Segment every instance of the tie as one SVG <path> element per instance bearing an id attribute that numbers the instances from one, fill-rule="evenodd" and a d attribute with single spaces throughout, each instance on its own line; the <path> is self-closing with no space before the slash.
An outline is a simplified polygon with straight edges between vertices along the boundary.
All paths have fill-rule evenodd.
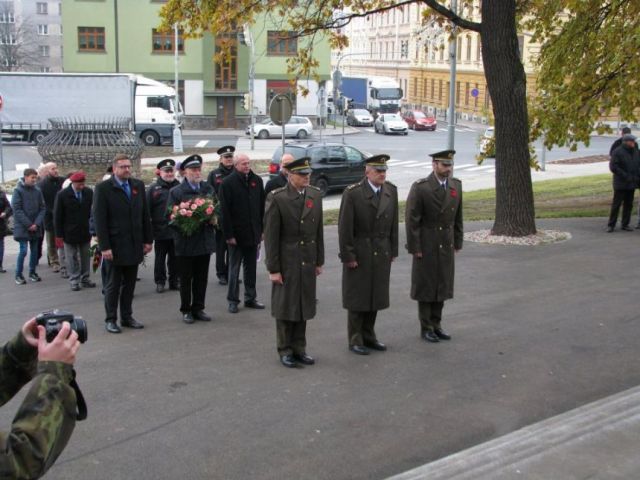
<path id="1" fill-rule="evenodd" d="M 129 200 L 131 199 L 131 195 L 130 188 L 128 182 L 124 182 L 122 185 L 124 191 L 126 195 Z"/>
<path id="2" fill-rule="evenodd" d="M 82 200 L 82 196 L 80 191 L 76 192 L 76 197 L 79 202 L 83 201 Z"/>
<path id="3" fill-rule="evenodd" d="M 379 198 L 380 196 L 380 189 L 377 189 L 375 192 L 376 197 Z"/>
<path id="4" fill-rule="evenodd" d="M 441 185 L 443 190 L 446 190 L 446 182 L 443 182 Z"/>

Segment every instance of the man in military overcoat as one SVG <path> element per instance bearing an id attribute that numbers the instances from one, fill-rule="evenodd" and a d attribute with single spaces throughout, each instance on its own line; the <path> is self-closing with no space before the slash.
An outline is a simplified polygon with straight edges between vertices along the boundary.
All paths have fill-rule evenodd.
<path id="1" fill-rule="evenodd" d="M 314 317 L 316 312 L 316 276 L 321 274 L 324 261 L 322 198 L 320 190 L 308 184 L 311 171 L 308 158 L 304 157 L 289 164 L 289 173 L 287 186 L 273 190 L 268 196 L 266 204 L 265 221 L 265 239 L 266 265 L 272 284 L 271 314 L 276 319 L 277 333 L 277 347 L 281 363 L 290 368 L 314 364 L 315 360 L 306 353 L 306 321 Z"/>
<path id="2" fill-rule="evenodd" d="M 422 338 L 426 341 L 434 343 L 452 338 L 441 327 L 442 311 L 445 300 L 453 298 L 455 255 L 463 246 L 462 186 L 460 180 L 451 177 L 455 150 L 446 150 L 431 155 L 433 171 L 428 177 L 415 181 L 411 188 L 406 202 L 406 227 L 408 252 L 413 255 L 411 290 L 411 298 L 418 301 L 418 307 Z"/>
<path id="3" fill-rule="evenodd" d="M 343 264 L 342 291 L 343 307 L 348 310 L 348 329 L 349 349 L 356 354 L 365 355 L 369 354 L 371 349 L 385 352 L 386 346 L 377 339 L 374 328 L 378 310 L 389 308 L 389 285 L 391 264 L 398 255 L 398 202 L 396 186 L 386 180 L 388 155 L 377 155 L 366 159 L 365 179 L 346 188 L 343 194 L 340 210 L 338 230 L 339 235 L 340 257 Z"/>

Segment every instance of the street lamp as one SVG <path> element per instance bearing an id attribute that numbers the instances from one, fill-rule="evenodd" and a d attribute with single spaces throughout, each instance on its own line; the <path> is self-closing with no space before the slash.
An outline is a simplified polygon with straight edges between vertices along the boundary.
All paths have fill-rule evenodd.
<path id="1" fill-rule="evenodd" d="M 245 43 L 250 49 L 249 83 L 250 100 L 249 104 L 251 124 L 250 128 L 251 150 L 254 150 L 254 144 L 255 108 L 254 86 L 255 74 L 255 45 L 251 30 L 248 24 L 244 24 L 243 29 Z"/>
<path id="2" fill-rule="evenodd" d="M 178 92 L 179 88 L 178 65 L 179 61 L 178 48 L 178 42 L 179 38 L 178 29 L 178 24 L 174 22 L 174 75 L 175 73 L 174 82 L 175 93 L 174 106 L 174 118 L 173 141 L 173 153 L 183 153 L 183 146 L 181 132 L 179 125 L 179 105 L 180 105 Z"/>
<path id="3" fill-rule="evenodd" d="M 448 149 L 453 150 L 455 141 L 455 125 L 456 121 L 455 116 L 455 100 L 456 84 L 457 50 L 457 39 L 456 32 L 457 28 L 455 24 L 452 27 L 452 31 L 449 48 L 450 70 L 450 90 L 449 94 L 448 123 Z M 451 0 L 451 10 L 455 15 L 457 12 L 457 0 Z"/>

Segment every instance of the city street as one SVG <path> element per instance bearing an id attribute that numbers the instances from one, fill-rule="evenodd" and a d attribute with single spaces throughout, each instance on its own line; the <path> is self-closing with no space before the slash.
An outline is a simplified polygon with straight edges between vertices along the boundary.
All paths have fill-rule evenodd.
<path id="1" fill-rule="evenodd" d="M 218 285 L 211 271 L 206 310 L 214 316 L 214 322 L 185 325 L 179 318 L 177 292 L 155 294 L 152 276 L 153 255 L 141 269 L 134 302 L 134 317 L 146 325 L 144 330 L 112 335 L 105 332 L 101 288 L 77 292 L 42 265 L 42 283 L 15 286 L 11 272 L 0 276 L 0 338 L 6 340 L 15 333 L 29 316 L 51 307 L 65 308 L 87 319 L 89 330 L 88 341 L 80 350 L 76 370 L 89 407 L 89 419 L 78 424 L 67 448 L 46 478 L 50 480 L 266 479 L 345 480 L 383 479 L 638 385 L 637 347 L 640 340 L 636 302 L 637 274 L 620 253 L 638 241 L 639 232 L 602 233 L 603 218 L 539 221 L 539 227 L 570 231 L 572 241 L 540 247 L 491 246 L 466 243 L 456 260 L 456 298 L 445 305 L 444 324 L 454 340 L 434 345 L 420 340 L 416 303 L 409 298 L 411 260 L 403 247 L 391 273 L 391 309 L 379 312 L 377 334 L 390 350 L 361 358 L 347 351 L 346 313 L 341 306 L 340 280 L 342 268 L 337 257 L 336 227 L 325 228 L 326 267 L 318 282 L 318 315 L 308 323 L 308 352 L 317 358 L 317 364 L 297 371 L 280 366 L 275 347 L 275 325 L 267 310 L 226 313 L 225 288 Z M 581 452 L 601 474 L 579 478 L 638 478 L 616 476 L 616 458 L 601 457 L 597 446 Z M 262 262 L 258 269 L 258 297 L 270 306 L 270 287 Z M 2 429 L 6 432 L 24 392 L 0 410 Z M 15 243 L 7 238 L 9 271 L 15 260 Z M 486 221 L 466 224 L 466 232 L 488 227 Z M 536 455 L 538 449 L 517 451 L 520 459 Z M 638 437 L 627 437 L 623 445 L 633 446 Z M 400 245 L 405 244 L 402 227 Z"/>

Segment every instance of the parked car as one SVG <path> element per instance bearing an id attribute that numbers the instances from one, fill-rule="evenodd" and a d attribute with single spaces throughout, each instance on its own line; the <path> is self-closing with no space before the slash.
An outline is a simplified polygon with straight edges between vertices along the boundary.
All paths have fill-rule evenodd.
<path id="1" fill-rule="evenodd" d="M 480 151 L 488 157 L 493 159 L 495 156 L 495 132 L 494 127 L 488 127 L 485 131 L 480 140 Z"/>
<path id="2" fill-rule="evenodd" d="M 295 159 L 309 156 L 312 170 L 310 183 L 322 191 L 323 196 L 330 190 L 344 187 L 357 182 L 363 178 L 365 173 L 365 159 L 371 156 L 370 154 L 340 143 L 296 143 L 285 144 L 285 152 L 293 155 Z M 280 162 L 282 155 L 282 147 L 278 147 L 273 154 L 269 167 L 270 179 L 280 174 Z"/>
<path id="3" fill-rule="evenodd" d="M 405 112 L 402 116 L 404 120 L 408 125 L 410 129 L 417 130 L 428 130 L 435 131 L 437 127 L 437 122 L 434 116 L 430 114 L 425 114 L 424 112 L 417 110 L 412 110 Z"/>
<path id="4" fill-rule="evenodd" d="M 374 124 L 375 133 L 381 133 L 385 134 L 394 133 L 408 135 L 408 124 L 397 114 L 390 114 L 386 113 L 378 116 Z"/>
<path id="5" fill-rule="evenodd" d="M 312 135 L 313 131 L 313 127 L 311 121 L 306 117 L 292 116 L 289 121 L 285 126 L 285 137 L 296 137 L 302 139 Z M 275 123 L 268 117 L 260 122 L 255 124 L 254 129 L 254 135 L 262 140 L 270 137 L 282 137 L 282 126 Z M 251 134 L 251 126 L 249 125 L 245 131 L 246 136 Z"/>
<path id="6" fill-rule="evenodd" d="M 346 119 L 347 125 L 354 126 L 373 126 L 374 120 L 370 112 L 365 109 L 351 109 L 347 111 Z"/>

